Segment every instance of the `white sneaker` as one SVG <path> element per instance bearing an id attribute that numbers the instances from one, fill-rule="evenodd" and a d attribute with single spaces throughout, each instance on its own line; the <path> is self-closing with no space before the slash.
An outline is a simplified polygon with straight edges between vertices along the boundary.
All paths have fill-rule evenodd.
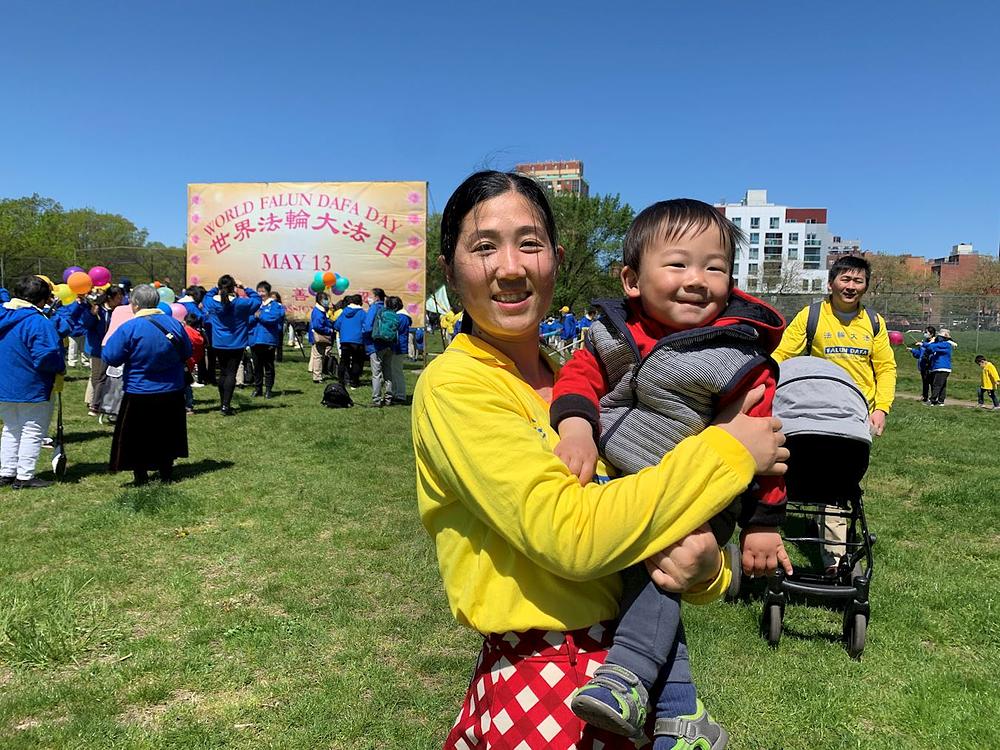
<path id="1" fill-rule="evenodd" d="M 205 387 L 205 383 L 194 382 L 190 384 L 192 388 L 201 388 Z"/>

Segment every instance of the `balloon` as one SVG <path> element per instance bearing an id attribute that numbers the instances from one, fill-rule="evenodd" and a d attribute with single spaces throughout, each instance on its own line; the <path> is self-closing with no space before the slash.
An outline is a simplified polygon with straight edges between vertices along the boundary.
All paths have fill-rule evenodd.
<path id="1" fill-rule="evenodd" d="M 154 281 L 153 284 L 154 288 L 158 289 L 162 286 L 160 282 L 158 281 Z"/>
<path id="2" fill-rule="evenodd" d="M 171 311 L 174 318 L 183 323 L 187 312 L 186 307 L 179 303 L 175 302 L 170 304 Z"/>
<path id="3" fill-rule="evenodd" d="M 158 290 L 159 297 L 161 301 L 167 303 L 168 305 L 174 303 L 176 299 L 176 296 L 174 292 L 171 288 L 165 286 L 161 286 Z"/>
<path id="4" fill-rule="evenodd" d="M 331 288 L 331 291 L 334 295 L 339 296 L 343 294 L 344 293 L 342 290 L 338 290 L 335 286 Z"/>
<path id="5" fill-rule="evenodd" d="M 76 272 L 82 272 L 85 270 L 82 268 L 77 266 L 73 266 L 68 268 L 63 272 L 62 279 L 64 283 L 68 280 L 69 276 Z"/>
<path id="6" fill-rule="evenodd" d="M 58 284 L 53 290 L 53 292 L 58 299 L 66 306 L 75 300 L 76 294 L 65 284 Z"/>
<path id="7" fill-rule="evenodd" d="M 891 345 L 898 346 L 904 344 L 904 337 L 902 332 L 898 331 L 888 331 L 888 337 Z"/>
<path id="8" fill-rule="evenodd" d="M 314 279 L 310 286 L 311 290 L 316 293 L 323 291 L 325 287 L 325 285 L 322 280 L 322 277 L 318 280 Z"/>
<path id="9" fill-rule="evenodd" d="M 95 291 L 103 292 L 110 288 L 110 283 L 104 283 L 106 284 L 94 286 Z"/>
<path id="10" fill-rule="evenodd" d="M 322 279 L 325 286 L 328 287 L 333 286 L 336 280 L 336 273 L 328 271 L 322 275 Z"/>
<path id="11" fill-rule="evenodd" d="M 106 267 L 100 266 L 95 266 L 89 270 L 88 274 L 95 286 L 101 286 L 110 282 L 111 278 L 111 272 Z"/>
<path id="12" fill-rule="evenodd" d="M 170 305 L 162 301 L 156 307 L 163 312 L 168 315 L 172 315 L 172 311 Z"/>
<path id="13" fill-rule="evenodd" d="M 334 290 L 339 294 L 341 294 L 349 288 L 350 284 L 349 279 L 346 277 L 341 276 L 335 283 Z"/>
<path id="14" fill-rule="evenodd" d="M 77 271 L 70 275 L 67 280 L 67 284 L 74 294 L 80 295 L 89 293 L 93 287 L 93 283 L 89 276 L 84 271 Z"/>

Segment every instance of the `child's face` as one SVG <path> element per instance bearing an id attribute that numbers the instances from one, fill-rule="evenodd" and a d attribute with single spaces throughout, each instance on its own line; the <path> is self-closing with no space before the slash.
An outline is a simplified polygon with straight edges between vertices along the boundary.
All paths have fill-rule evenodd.
<path id="1" fill-rule="evenodd" d="M 643 252 L 638 272 L 627 266 L 622 270 L 622 280 L 626 297 L 640 300 L 645 313 L 658 322 L 676 329 L 690 329 L 711 323 L 725 308 L 731 288 L 729 253 L 715 227 L 705 231 L 690 233 L 668 241 L 661 238 L 653 241 Z"/>
<path id="2" fill-rule="evenodd" d="M 986 364 L 986 361 L 979 361 L 981 362 L 977 362 L 978 366 L 979 366 L 984 369 Z"/>

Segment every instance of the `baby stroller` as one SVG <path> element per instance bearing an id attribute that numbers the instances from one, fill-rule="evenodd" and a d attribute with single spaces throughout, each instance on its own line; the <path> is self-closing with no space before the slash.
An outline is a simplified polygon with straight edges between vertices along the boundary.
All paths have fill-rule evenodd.
<path id="1" fill-rule="evenodd" d="M 799 568 L 789 576 L 780 567 L 767 585 L 761 626 L 762 634 L 773 647 L 779 642 L 786 603 L 793 597 L 808 598 L 843 609 L 843 639 L 850 657 L 859 659 L 864 649 L 870 612 L 869 587 L 874 568 L 872 550 L 877 537 L 869 531 L 864 511 L 861 482 L 867 470 L 872 440 L 868 420 L 867 401 L 846 371 L 821 357 L 801 356 L 782 363 L 772 413 L 781 420 L 790 455 L 785 481 L 788 495 L 787 512 L 789 519 L 802 518 L 807 526 L 820 513 L 845 519 L 848 525 L 846 543 L 834 543 L 843 548 L 834 570 Z M 785 536 L 785 541 L 805 546 L 824 544 L 821 536 Z"/>

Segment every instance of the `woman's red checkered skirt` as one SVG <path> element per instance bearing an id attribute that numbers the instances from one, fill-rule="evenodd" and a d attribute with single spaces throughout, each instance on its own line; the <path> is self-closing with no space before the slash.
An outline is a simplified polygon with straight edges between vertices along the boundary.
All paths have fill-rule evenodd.
<path id="1" fill-rule="evenodd" d="M 600 623 L 585 629 L 565 632 L 536 630 L 487 635 L 470 685 L 457 720 L 444 743 L 445 750 L 468 750 L 475 747 L 493 750 L 634 750 L 636 745 L 628 739 L 590 727 L 575 716 L 568 706 L 572 693 L 586 683 L 606 658 L 613 634 L 611 623 Z"/>

